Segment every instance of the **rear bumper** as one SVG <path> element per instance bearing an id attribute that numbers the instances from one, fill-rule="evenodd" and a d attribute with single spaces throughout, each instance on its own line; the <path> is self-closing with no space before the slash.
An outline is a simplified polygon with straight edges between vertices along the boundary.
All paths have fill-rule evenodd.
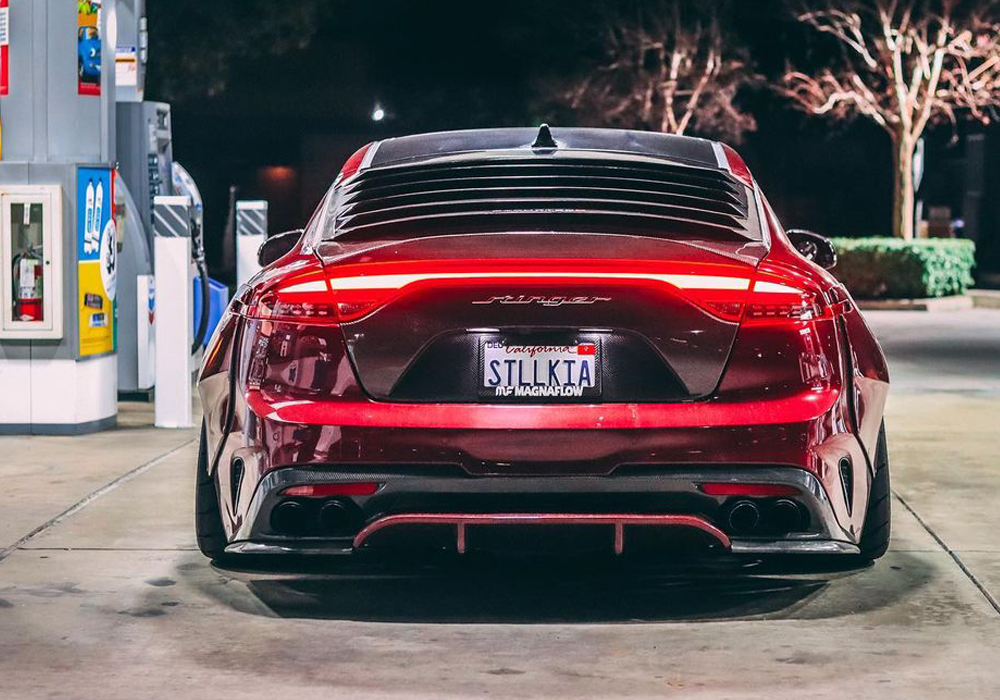
<path id="1" fill-rule="evenodd" d="M 807 469 L 825 482 L 824 473 L 834 473 L 836 462 L 854 437 L 844 432 L 843 402 L 840 390 L 826 389 L 745 401 L 705 401 L 671 404 L 575 404 L 553 405 L 475 404 L 412 404 L 377 402 L 366 399 L 306 400 L 285 399 L 259 391 L 246 392 L 246 426 L 238 426 L 228 441 L 221 464 L 226 464 L 238 448 L 250 469 L 246 475 L 255 484 L 272 470 L 294 465 L 338 465 L 365 469 L 372 465 L 448 465 L 474 476 L 609 476 L 635 464 L 652 466 L 702 464 L 709 468 L 726 464 L 789 465 Z M 833 463 L 821 463 L 835 455 L 823 453 L 823 444 L 839 443 Z"/>
<path id="2" fill-rule="evenodd" d="M 519 523 L 546 515 L 587 532 L 588 516 L 608 517 L 604 535 L 610 552 L 612 530 L 624 536 L 623 554 L 632 554 L 630 533 L 643 527 L 624 517 L 681 516 L 702 519 L 694 529 L 718 529 L 726 539 L 707 534 L 709 547 L 738 554 L 856 553 L 868 492 L 867 459 L 859 440 L 846 429 L 844 398 L 837 387 L 737 401 L 710 400 L 676 404 L 573 404 L 569 405 L 415 404 L 376 402 L 363 398 L 293 399 L 253 390 L 239 396 L 238 420 L 220 455 L 217 480 L 230 553 L 348 554 L 377 547 L 382 533 L 405 534 L 433 525 L 446 532 L 442 547 L 458 552 L 459 529 L 468 529 L 479 542 L 481 533 L 505 525 L 485 520 L 502 514 Z M 271 515 L 287 488 L 295 485 L 376 482 L 379 490 L 369 496 L 350 496 L 348 507 L 357 514 L 357 529 L 331 537 L 315 532 L 289 534 L 272 525 Z M 726 482 L 789 485 L 798 491 L 794 499 L 807 516 L 808 526 L 785 532 L 736 533 L 723 522 L 734 498 L 710 496 L 699 488 L 703 482 Z M 853 493 L 847 498 L 838 465 L 846 461 L 852 470 Z M 693 529 L 667 518 L 652 526 L 666 533 Z M 378 522 L 378 536 L 355 539 L 361 530 Z M 241 480 L 232 479 L 235 463 L 240 465 Z M 761 509 L 772 505 L 761 498 Z"/>
<path id="3" fill-rule="evenodd" d="M 840 526 L 825 490 L 815 475 L 798 467 L 714 466 L 631 470 L 607 476 L 510 477 L 506 476 L 476 477 L 461 473 L 432 473 L 414 468 L 369 468 L 336 466 L 290 467 L 272 471 L 261 480 L 246 510 L 246 516 L 226 551 L 232 554 L 350 554 L 378 546 L 379 535 L 389 532 L 404 539 L 424 526 L 440 526 L 446 530 L 444 549 L 459 553 L 470 551 L 465 539 L 468 531 L 511 526 L 554 527 L 569 525 L 607 527 L 610 552 L 630 554 L 631 534 L 643 528 L 699 534 L 706 549 L 742 554 L 858 554 L 858 549 L 850 534 Z M 286 536 L 276 531 L 270 518 L 274 508 L 286 499 L 281 493 L 289 487 L 307 484 L 356 483 L 362 481 L 380 484 L 373 495 L 348 497 L 360 515 L 358 530 L 336 537 L 317 535 Z M 779 535 L 741 536 L 727 531 L 725 514 L 734 497 L 710 496 L 699 488 L 706 481 L 786 485 L 798 490 L 794 499 L 807 513 L 802 530 Z M 766 499 L 756 499 L 764 512 L 769 505 Z"/>

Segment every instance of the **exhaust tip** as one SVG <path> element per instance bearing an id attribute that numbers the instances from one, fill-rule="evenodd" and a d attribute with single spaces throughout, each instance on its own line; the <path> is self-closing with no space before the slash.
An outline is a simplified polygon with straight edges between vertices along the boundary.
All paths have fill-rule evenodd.
<path id="1" fill-rule="evenodd" d="M 352 502 L 336 499 L 332 499 L 324 503 L 319 512 L 319 524 L 324 533 L 334 535 L 354 535 L 360 527 L 360 519 L 357 506 Z"/>
<path id="2" fill-rule="evenodd" d="M 802 520 L 802 511 L 799 505 L 795 502 L 789 499 L 779 499 L 771 506 L 771 515 L 775 529 L 781 533 L 786 533 L 799 530 Z"/>
<path id="3" fill-rule="evenodd" d="M 280 533 L 289 534 L 301 534 L 305 529 L 305 507 L 301 504 L 295 501 L 284 501 L 276 506 L 271 513 L 271 525 L 274 530 Z"/>
<path id="4" fill-rule="evenodd" d="M 746 534 L 751 532 L 756 529 L 760 522 L 760 511 L 757 505 L 751 501 L 747 500 L 740 500 L 733 504 L 729 510 L 728 521 L 730 531 L 737 534 Z"/>

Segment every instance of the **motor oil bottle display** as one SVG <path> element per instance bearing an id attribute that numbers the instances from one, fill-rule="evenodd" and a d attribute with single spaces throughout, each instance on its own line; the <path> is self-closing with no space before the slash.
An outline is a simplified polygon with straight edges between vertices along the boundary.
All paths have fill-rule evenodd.
<path id="1" fill-rule="evenodd" d="M 117 235 L 114 214 L 114 171 L 108 168 L 85 167 L 78 170 L 78 308 L 80 347 L 80 355 L 85 357 L 114 351 L 114 332 L 117 254 Z"/>

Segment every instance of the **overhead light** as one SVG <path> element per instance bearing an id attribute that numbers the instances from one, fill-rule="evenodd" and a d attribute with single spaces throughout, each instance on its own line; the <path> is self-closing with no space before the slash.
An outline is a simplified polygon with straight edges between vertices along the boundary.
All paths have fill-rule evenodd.
<path id="1" fill-rule="evenodd" d="M 384 109 L 380 106 L 376 104 L 371 114 L 371 119 L 377 122 L 381 121 L 385 118 L 386 114 Z"/>

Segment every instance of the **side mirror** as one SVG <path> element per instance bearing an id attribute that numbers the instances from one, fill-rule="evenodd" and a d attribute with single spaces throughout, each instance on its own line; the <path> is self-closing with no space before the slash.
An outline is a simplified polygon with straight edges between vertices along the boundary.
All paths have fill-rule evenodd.
<path id="1" fill-rule="evenodd" d="M 837 263 L 836 251 L 830 240 L 823 236 L 807 230 L 799 229 L 790 229 L 786 234 L 797 251 L 805 258 L 825 269 L 832 269 Z"/>
<path id="2" fill-rule="evenodd" d="M 257 255 L 259 263 L 263 268 L 286 254 L 294 248 L 303 234 L 303 228 L 277 234 L 267 239 L 260 247 Z"/>

